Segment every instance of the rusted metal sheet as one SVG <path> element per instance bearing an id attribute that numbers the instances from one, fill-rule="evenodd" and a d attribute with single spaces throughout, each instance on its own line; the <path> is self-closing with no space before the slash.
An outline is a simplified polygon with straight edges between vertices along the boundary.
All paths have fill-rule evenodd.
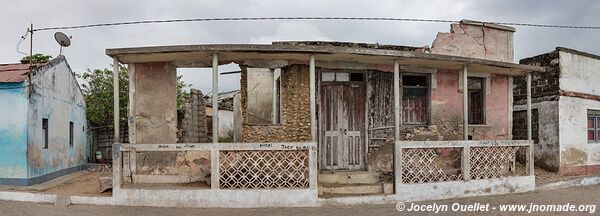
<path id="1" fill-rule="evenodd" d="M 321 169 L 328 170 L 361 170 L 366 167 L 365 158 L 366 147 L 365 140 L 365 102 L 366 93 L 364 81 L 335 81 L 331 82 L 321 82 L 321 98 L 320 108 L 321 134 L 320 150 L 321 158 Z"/>
<path id="2" fill-rule="evenodd" d="M 0 64 L 0 83 L 8 83 L 23 82 L 24 80 L 22 76 L 31 70 L 29 69 L 30 65 L 31 64 L 24 64 L 18 63 L 16 64 Z M 47 63 L 42 63 L 40 64 L 35 64 L 34 67 L 45 65 Z"/>

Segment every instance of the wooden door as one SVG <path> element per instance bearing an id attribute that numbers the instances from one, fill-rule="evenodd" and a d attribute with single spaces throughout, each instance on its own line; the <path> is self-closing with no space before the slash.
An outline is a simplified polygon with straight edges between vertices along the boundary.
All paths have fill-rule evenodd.
<path id="1" fill-rule="evenodd" d="M 365 119 L 365 99 L 366 95 L 364 82 L 352 82 L 324 82 L 321 84 L 320 101 L 320 141 L 319 145 L 320 163 L 321 170 L 364 170 L 366 166 Z"/>

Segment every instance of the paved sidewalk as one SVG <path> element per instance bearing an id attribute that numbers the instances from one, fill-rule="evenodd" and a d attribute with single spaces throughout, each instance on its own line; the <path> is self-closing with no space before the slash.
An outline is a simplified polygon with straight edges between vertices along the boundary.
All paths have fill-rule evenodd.
<path id="1" fill-rule="evenodd" d="M 383 215 L 407 215 L 407 212 L 398 212 L 394 204 L 380 205 L 345 206 L 331 206 L 315 208 L 281 208 L 259 209 L 210 209 L 176 208 L 138 207 L 112 206 L 74 205 L 66 207 L 56 207 L 50 204 L 6 201 L 0 201 L 0 215 L 65 216 L 69 215 L 102 216 L 135 215 L 183 215 L 197 216 L 224 215 L 258 215 L 262 216 L 279 215 L 291 215 L 295 216 L 312 215 L 345 215 L 349 216 L 360 215 L 378 216 Z M 496 196 L 480 197 L 435 201 L 420 202 L 415 204 L 427 204 L 450 205 L 456 202 L 463 204 L 481 203 L 496 206 L 500 204 L 565 204 L 588 205 L 592 204 L 596 205 L 600 204 L 600 185 L 578 187 L 556 190 L 550 190 L 533 192 L 522 194 L 516 194 Z M 448 212 L 436 214 L 431 212 L 414 212 L 410 215 L 439 215 L 443 214 L 458 215 L 518 215 L 527 213 L 502 212 L 496 209 L 489 212 Z M 593 215 L 586 212 L 535 212 L 527 215 Z M 596 215 L 600 209 L 596 209 Z"/>

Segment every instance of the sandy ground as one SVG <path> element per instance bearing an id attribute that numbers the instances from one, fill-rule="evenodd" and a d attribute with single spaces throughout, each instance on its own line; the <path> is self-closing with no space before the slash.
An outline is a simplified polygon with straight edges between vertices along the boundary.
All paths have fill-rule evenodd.
<path id="1" fill-rule="evenodd" d="M 82 171 L 84 174 L 75 177 L 55 186 L 46 189 L 41 191 L 48 193 L 60 194 L 79 195 L 84 195 L 107 196 L 111 196 L 112 194 L 111 190 L 101 193 L 98 192 L 99 185 L 98 181 L 99 177 L 107 176 L 111 176 L 111 172 L 96 172 Z"/>

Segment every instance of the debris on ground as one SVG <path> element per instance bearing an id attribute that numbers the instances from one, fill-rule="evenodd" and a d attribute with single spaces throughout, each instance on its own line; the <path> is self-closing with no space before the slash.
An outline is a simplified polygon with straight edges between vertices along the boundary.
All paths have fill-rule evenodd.
<path id="1" fill-rule="evenodd" d="M 112 164 L 94 164 L 89 166 L 86 170 L 92 172 L 112 172 Z"/>

